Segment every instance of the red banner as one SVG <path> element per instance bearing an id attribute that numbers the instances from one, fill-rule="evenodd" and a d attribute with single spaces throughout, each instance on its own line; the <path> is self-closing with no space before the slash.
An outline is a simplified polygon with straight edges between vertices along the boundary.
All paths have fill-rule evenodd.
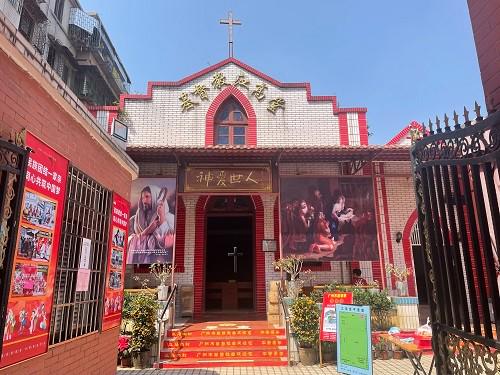
<path id="1" fill-rule="evenodd" d="M 53 298 L 53 292 L 65 196 L 68 160 L 28 132 L 26 143 L 32 150 L 29 158 L 14 260 L 4 334 L 3 350 L 0 365 L 2 367 L 45 353 L 48 347 L 48 336 Z"/>
<path id="2" fill-rule="evenodd" d="M 119 326 L 121 321 L 121 315 L 123 303 L 124 278 L 126 262 L 126 251 L 128 236 L 128 225 L 130 205 L 126 200 L 117 194 L 113 192 L 113 206 L 111 219 L 109 248 L 108 259 L 108 265 L 106 277 L 106 286 L 105 295 L 103 324 L 102 329 L 105 330 Z"/>
<path id="3" fill-rule="evenodd" d="M 336 342 L 336 304 L 353 304 L 353 292 L 330 292 L 328 293 L 324 293 L 323 298 L 320 326 L 320 341 L 329 341 Z"/>

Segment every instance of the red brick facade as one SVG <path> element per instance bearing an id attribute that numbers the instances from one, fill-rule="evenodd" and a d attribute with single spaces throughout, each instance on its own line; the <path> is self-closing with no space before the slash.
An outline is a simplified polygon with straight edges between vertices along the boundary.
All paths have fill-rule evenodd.
<path id="1" fill-rule="evenodd" d="M 488 113 L 500 109 L 500 2 L 496 1 L 478 0 L 467 0 L 468 4 L 479 64 Z"/>
<path id="2" fill-rule="evenodd" d="M 114 150 L 109 140 L 99 139 L 100 135 L 84 117 L 71 105 L 30 60 L 29 60 L 0 33 L 0 135 L 7 140 L 12 133 L 25 129 L 33 134 L 68 159 L 70 163 L 107 188 L 114 191 L 129 200 L 131 180 L 136 177 L 136 172 L 126 166 L 126 155 L 118 156 L 119 151 Z M 0 375 L 58 375 L 78 373 L 93 375 L 113 375 L 116 370 L 116 352 L 119 329 L 115 328 L 101 333 L 97 332 L 49 347 L 47 353 L 0 370 Z M 66 91 L 64 95 L 73 95 Z"/>

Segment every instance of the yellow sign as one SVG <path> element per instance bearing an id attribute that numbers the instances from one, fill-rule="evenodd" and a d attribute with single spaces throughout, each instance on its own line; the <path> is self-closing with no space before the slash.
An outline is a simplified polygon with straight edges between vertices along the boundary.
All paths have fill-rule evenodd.
<path id="1" fill-rule="evenodd" d="M 242 167 L 187 167 L 185 177 L 185 192 L 191 192 L 240 191 L 259 191 L 272 192 L 272 180 L 270 167 L 266 166 L 244 166 Z"/>

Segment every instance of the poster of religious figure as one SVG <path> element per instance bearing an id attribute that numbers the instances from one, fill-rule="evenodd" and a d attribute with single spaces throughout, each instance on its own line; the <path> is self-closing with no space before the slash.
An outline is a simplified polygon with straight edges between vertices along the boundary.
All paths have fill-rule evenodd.
<path id="1" fill-rule="evenodd" d="M 172 263 L 175 234 L 176 178 L 140 178 L 133 181 L 132 185 L 127 260 L 127 264 L 151 264 L 156 262 L 167 263 Z"/>
<path id="2" fill-rule="evenodd" d="M 328 178 L 294 177 L 281 179 L 281 220 L 282 246 L 284 256 L 294 254 L 311 261 L 374 261 L 379 259 L 372 181 L 371 178 L 359 177 L 336 177 Z"/>

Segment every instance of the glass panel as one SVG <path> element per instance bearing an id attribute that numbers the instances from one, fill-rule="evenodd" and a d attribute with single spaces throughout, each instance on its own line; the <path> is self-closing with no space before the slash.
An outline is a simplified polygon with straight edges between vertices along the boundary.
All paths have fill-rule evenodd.
<path id="1" fill-rule="evenodd" d="M 236 121 L 243 121 L 243 116 L 241 112 L 237 111 L 233 112 L 233 120 Z"/>
<path id="2" fill-rule="evenodd" d="M 229 127 L 225 126 L 223 127 L 218 127 L 218 135 L 221 136 L 221 135 L 224 136 L 228 136 L 229 134 Z"/>
<path id="3" fill-rule="evenodd" d="M 243 136 L 236 136 L 235 134 L 234 139 L 234 144 L 237 145 L 245 145 L 245 138 L 244 134 Z"/>
<path id="4" fill-rule="evenodd" d="M 219 135 L 217 140 L 217 144 L 222 145 L 228 145 L 229 143 L 229 136 L 225 136 Z"/>
<path id="5" fill-rule="evenodd" d="M 245 128 L 243 127 L 234 127 L 234 135 L 237 136 L 244 136 L 245 134 Z"/>
<path id="6" fill-rule="evenodd" d="M 218 121 L 227 121 L 229 116 L 229 112 L 226 110 L 224 110 L 220 112 L 218 116 Z"/>

